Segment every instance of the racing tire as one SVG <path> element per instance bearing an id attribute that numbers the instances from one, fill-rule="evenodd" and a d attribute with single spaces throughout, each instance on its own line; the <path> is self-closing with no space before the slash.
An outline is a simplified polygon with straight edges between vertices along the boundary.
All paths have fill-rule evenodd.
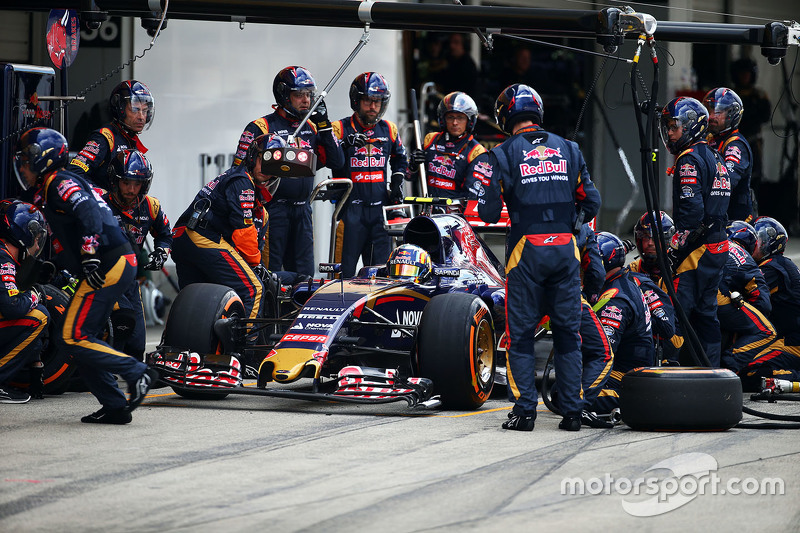
<path id="1" fill-rule="evenodd" d="M 742 417 L 743 396 L 740 378 L 730 370 L 693 367 L 651 367 L 632 370 L 623 376 L 620 397 L 620 409 L 623 422 L 634 430 L 649 431 L 724 431 L 738 424 Z"/>
<path id="2" fill-rule="evenodd" d="M 424 309 L 419 326 L 417 341 L 417 367 L 422 377 L 430 378 L 433 382 L 434 393 L 440 395 L 443 408 L 470 410 L 479 408 L 489 397 L 493 388 L 496 364 L 494 328 L 488 306 L 477 296 L 465 293 L 449 293 L 433 297 Z"/>
<path id="3" fill-rule="evenodd" d="M 223 285 L 204 283 L 190 284 L 180 291 L 172 305 L 166 323 L 161 345 L 184 349 L 203 354 L 212 354 L 219 353 L 221 349 L 220 342 L 214 331 L 214 325 L 219 318 L 243 317 L 245 313 L 243 303 L 233 289 Z M 183 398 L 197 400 L 220 400 L 226 397 L 227 393 L 208 393 L 176 386 L 171 386 L 175 393 Z"/>

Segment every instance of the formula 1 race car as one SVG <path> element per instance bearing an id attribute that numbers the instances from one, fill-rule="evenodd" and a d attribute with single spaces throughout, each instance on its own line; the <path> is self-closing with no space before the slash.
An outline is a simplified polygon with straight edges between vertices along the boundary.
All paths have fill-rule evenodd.
<path id="1" fill-rule="evenodd" d="M 160 347 L 147 357 L 166 383 L 184 398 L 215 399 L 232 393 L 308 399 L 376 403 L 406 400 L 410 406 L 440 404 L 453 409 L 476 409 L 491 395 L 498 356 L 498 340 L 504 328 L 504 283 L 501 264 L 464 218 L 456 213 L 414 216 L 402 231 L 402 243 L 416 245 L 429 253 L 434 267 L 428 280 L 389 279 L 385 266 L 366 266 L 351 280 L 308 280 L 271 295 L 272 318 L 246 319 L 240 298 L 228 287 L 212 284 L 192 284 L 181 290 L 170 311 Z M 335 271 L 337 264 L 320 264 L 320 271 Z M 244 387 L 244 379 L 257 378 L 256 387 Z M 274 386 L 295 383 L 308 386 L 278 389 Z"/>

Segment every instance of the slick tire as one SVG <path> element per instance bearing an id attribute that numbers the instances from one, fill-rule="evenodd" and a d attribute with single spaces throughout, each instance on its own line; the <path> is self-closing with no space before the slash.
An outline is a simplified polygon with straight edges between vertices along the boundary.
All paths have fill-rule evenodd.
<path id="1" fill-rule="evenodd" d="M 737 375 L 729 370 L 692 367 L 652 367 L 632 370 L 623 376 L 620 397 L 622 421 L 634 430 L 651 431 L 724 431 L 738 424 L 742 417 L 742 405 L 743 399 L 741 383 Z"/>
<path id="2" fill-rule="evenodd" d="M 171 308 L 166 323 L 162 343 L 163 345 L 188 350 L 202 354 L 215 354 L 221 351 L 220 341 L 214 332 L 214 325 L 219 318 L 244 317 L 244 307 L 240 298 L 231 288 L 221 285 L 204 283 L 190 284 L 180 291 Z M 228 395 L 223 393 L 204 393 L 196 390 L 172 386 L 173 390 L 181 397 L 198 400 L 220 400 Z"/>
<path id="3" fill-rule="evenodd" d="M 433 380 L 434 394 L 439 394 L 444 408 L 468 410 L 477 409 L 489 398 L 493 388 L 496 362 L 494 329 L 490 312 L 485 303 L 477 296 L 465 293 L 449 293 L 433 297 L 425 308 L 420 321 L 417 342 L 417 367 L 421 376 Z"/>

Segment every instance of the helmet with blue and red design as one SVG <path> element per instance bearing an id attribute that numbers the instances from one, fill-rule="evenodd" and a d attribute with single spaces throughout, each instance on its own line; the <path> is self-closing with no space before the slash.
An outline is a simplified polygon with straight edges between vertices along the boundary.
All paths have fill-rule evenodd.
<path id="1" fill-rule="evenodd" d="M 20 250 L 19 262 L 24 260 L 26 254 L 36 258 L 44 248 L 48 232 L 47 224 L 43 215 L 36 207 L 31 204 L 17 200 L 3 200 L 0 204 L 0 237 Z"/>
<path id="2" fill-rule="evenodd" d="M 653 239 L 655 234 L 653 223 L 656 219 L 646 212 L 640 218 L 634 226 L 634 234 L 637 248 L 643 256 L 647 255 L 644 249 L 643 240 L 645 237 Z M 665 245 L 669 243 L 676 230 L 672 219 L 665 211 L 660 211 L 660 222 Z M 655 215 L 654 211 L 651 215 Z"/>
<path id="3" fill-rule="evenodd" d="M 741 99 L 733 90 L 723 87 L 718 87 L 708 92 L 703 99 L 703 103 L 709 113 L 709 132 L 713 134 L 725 134 L 737 128 L 741 120 L 743 111 L 743 104 Z"/>
<path id="4" fill-rule="evenodd" d="M 780 222 L 770 217 L 763 216 L 757 218 L 753 224 L 758 239 L 755 251 L 753 256 L 758 262 L 778 254 L 782 254 L 785 250 L 788 239 L 788 235 L 785 229 Z"/>
<path id="5" fill-rule="evenodd" d="M 136 80 L 126 80 L 117 85 L 112 91 L 109 100 L 109 108 L 113 120 L 126 129 L 138 134 L 138 131 L 131 129 L 131 125 L 126 123 L 126 111 L 129 103 L 134 111 L 145 110 L 145 122 L 143 130 L 148 129 L 154 117 L 155 110 L 154 103 L 154 99 L 148 87 L 144 84 Z"/>
<path id="6" fill-rule="evenodd" d="M 386 112 L 391 95 L 388 83 L 382 75 L 376 72 L 368 72 L 360 73 L 351 84 L 349 91 L 349 97 L 351 108 L 358 116 L 362 123 L 366 125 L 372 125 L 378 122 Z M 361 99 L 366 97 L 372 99 L 379 99 L 381 103 L 377 116 L 374 120 L 370 120 L 365 117 L 361 111 L 360 103 Z"/>
<path id="7" fill-rule="evenodd" d="M 17 148 L 14 158 L 14 167 L 17 178 L 22 187 L 25 191 L 40 181 L 44 175 L 65 166 L 68 162 L 69 150 L 67 140 L 57 131 L 52 129 L 39 127 L 31 129 L 23 133 L 17 144 Z M 25 176 L 27 170 L 32 172 L 37 178 L 31 183 Z"/>
<path id="8" fill-rule="evenodd" d="M 662 110 L 660 117 L 660 132 L 663 143 L 672 154 L 676 155 L 696 142 L 702 140 L 707 132 L 709 113 L 702 103 L 691 97 L 678 97 L 669 102 Z M 675 141 L 670 140 L 669 133 L 671 128 L 681 128 L 681 136 Z"/>
<path id="9" fill-rule="evenodd" d="M 306 114 L 302 111 L 297 109 L 291 104 L 290 96 L 292 92 L 299 91 L 309 91 L 310 101 L 314 100 L 316 89 L 316 84 L 314 79 L 310 72 L 305 68 L 301 66 L 290 66 L 281 70 L 274 79 L 273 84 L 273 94 L 277 104 L 287 112 L 296 118 L 300 119 Z"/>
<path id="10" fill-rule="evenodd" d="M 111 185 L 111 193 L 119 193 L 119 180 L 128 180 L 142 183 L 139 195 L 140 201 L 148 193 L 152 182 L 153 173 L 152 166 L 144 154 L 137 150 L 124 149 L 119 151 L 111 161 L 109 168 L 109 181 Z"/>
<path id="11" fill-rule="evenodd" d="M 466 115 L 467 119 L 467 125 L 466 132 L 471 133 L 475 126 L 478 114 L 478 110 L 474 101 L 470 96 L 463 92 L 456 91 L 448 94 L 442 99 L 437 108 L 437 112 L 440 128 L 444 131 L 446 127 L 445 116 L 447 113 L 456 112 Z"/>
<path id="12" fill-rule="evenodd" d="M 612 233 L 606 232 L 599 232 L 596 237 L 599 250 L 602 257 L 605 270 L 608 272 L 616 268 L 623 267 L 625 263 L 626 251 L 624 244 L 621 239 Z"/>
<path id="13" fill-rule="evenodd" d="M 515 124 L 524 120 L 529 120 L 538 125 L 542 125 L 543 117 L 543 102 L 540 96 L 534 89 L 527 85 L 518 83 L 508 87 L 500 93 L 495 104 L 495 118 L 497 123 L 504 132 L 511 135 Z"/>
<path id="14" fill-rule="evenodd" d="M 728 240 L 734 241 L 744 248 L 751 256 L 754 254 L 758 239 L 757 233 L 754 227 L 745 221 L 737 220 L 733 220 L 727 225 L 726 229 Z"/>
<path id="15" fill-rule="evenodd" d="M 416 245 L 408 244 L 404 244 L 394 249 L 391 254 L 387 262 L 387 274 L 389 278 L 407 280 L 421 283 L 430 278 L 432 270 L 432 264 L 429 253 Z"/>

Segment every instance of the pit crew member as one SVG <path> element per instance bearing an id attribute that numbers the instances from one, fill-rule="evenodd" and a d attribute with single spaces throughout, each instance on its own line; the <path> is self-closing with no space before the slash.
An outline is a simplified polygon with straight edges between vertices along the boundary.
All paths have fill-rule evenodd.
<path id="1" fill-rule="evenodd" d="M 153 96 L 146 85 L 136 80 L 128 80 L 122 82 L 114 88 L 109 99 L 109 108 L 112 119 L 110 123 L 93 132 L 85 145 L 70 162 L 67 169 L 76 174 L 83 177 L 93 184 L 105 190 L 110 189 L 109 174 L 110 165 L 117 152 L 124 149 L 135 149 L 142 153 L 146 153 L 147 149 L 139 139 L 139 134 L 149 128 L 153 121 L 155 110 Z"/>
<path id="2" fill-rule="evenodd" d="M 354 276 L 359 257 L 365 266 L 385 263 L 391 250 L 390 238 L 384 226 L 383 206 L 392 203 L 400 203 L 404 197 L 403 184 L 408 172 L 407 154 L 395 123 L 382 118 L 388 106 L 391 95 L 388 83 L 382 75 L 376 72 L 364 72 L 356 77 L 350 85 L 349 94 L 350 106 L 354 112 L 351 116 L 335 122 L 333 126 L 334 135 L 343 142 L 346 163 L 340 168 L 334 170 L 333 178 L 350 178 L 353 182 L 353 189 L 341 214 L 343 225 L 341 256 L 341 270 L 343 279 Z M 387 192 L 387 173 L 391 169 L 390 192 Z"/>
<path id="3" fill-rule="evenodd" d="M 573 232 L 578 232 L 583 221 L 594 217 L 600 206 L 600 196 L 591 180 L 582 154 L 576 144 L 542 129 L 543 109 L 542 99 L 535 90 L 525 84 L 514 84 L 503 90 L 495 103 L 495 117 L 501 129 L 512 136 L 489 152 L 487 164 L 468 178 L 468 188 L 478 201 L 478 214 L 487 223 L 497 223 L 505 200 L 511 222 L 506 271 L 506 305 L 509 342 L 508 357 L 509 400 L 515 404 L 503 429 L 530 431 L 534 428 L 538 400 L 535 381 L 534 332 L 544 314 L 549 314 L 554 338 L 554 362 L 559 393 L 559 408 L 563 415 L 559 428 L 572 431 L 580 430 L 583 402 L 581 396 L 582 359 L 578 332 L 581 314 L 580 262 Z"/>
<path id="4" fill-rule="evenodd" d="M 663 277 L 658 262 L 654 234 L 658 227 L 653 225 L 651 217 L 648 213 L 644 213 L 637 222 L 634 227 L 634 234 L 636 247 L 639 252 L 640 256 L 629 264 L 629 269 L 633 272 L 641 273 L 646 275 L 655 282 L 659 283 Z M 673 220 L 666 212 L 660 210 L 660 219 L 663 237 L 663 242 L 668 246 L 675 231 Z"/>
<path id="5" fill-rule="evenodd" d="M 131 413 L 141 402 L 158 377 L 157 372 L 131 357 L 112 348 L 100 338 L 114 304 L 135 279 L 137 262 L 131 246 L 107 205 L 84 178 L 64 169 L 69 153 L 66 139 L 54 129 L 32 128 L 21 135 L 15 157 L 15 169 L 21 186 L 43 212 L 53 233 L 53 248 L 57 265 L 71 272 L 81 272 L 80 281 L 66 308 L 61 335 L 56 338 L 71 355 L 78 365 L 85 383 L 101 404 L 101 409 L 80 419 L 86 423 L 126 424 L 132 420 Z M 129 397 L 127 402 L 113 374 L 119 374 L 128 384 Z"/>
<path id="6" fill-rule="evenodd" d="M 283 180 L 274 195 L 274 200 L 267 206 L 269 217 L 267 258 L 269 270 L 295 272 L 310 277 L 314 272 L 313 234 L 311 210 L 308 199 L 313 188 L 314 177 L 304 177 Z M 275 76 L 273 83 L 273 95 L 277 103 L 273 107 L 275 111 L 251 122 L 246 126 L 240 138 L 234 158 L 234 166 L 240 166 L 246 158 L 248 147 L 256 137 L 266 134 L 276 134 L 284 139 L 293 134 L 310 108 L 315 96 L 316 84 L 310 72 L 301 66 L 291 66 L 283 69 Z M 314 151 L 318 157 L 318 165 L 336 169 L 344 164 L 344 156 L 338 143 L 334 137 L 324 102 L 321 102 L 295 139 L 298 148 Z"/>

